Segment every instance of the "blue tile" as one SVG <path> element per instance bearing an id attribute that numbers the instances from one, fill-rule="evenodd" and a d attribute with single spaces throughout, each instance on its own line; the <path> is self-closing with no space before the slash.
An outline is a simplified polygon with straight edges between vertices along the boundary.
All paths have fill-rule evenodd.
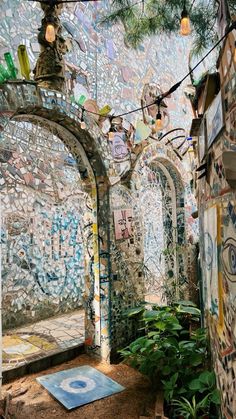
<path id="1" fill-rule="evenodd" d="M 125 387 L 123 387 L 97 370 L 89 366 L 84 366 L 58 372 L 53 374 L 45 375 L 36 379 L 43 386 L 62 404 L 69 410 L 111 395 L 123 391 Z"/>

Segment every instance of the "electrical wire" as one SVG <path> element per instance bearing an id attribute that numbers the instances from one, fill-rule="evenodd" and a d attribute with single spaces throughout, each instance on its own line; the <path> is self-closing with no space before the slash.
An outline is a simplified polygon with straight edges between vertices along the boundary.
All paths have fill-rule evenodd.
<path id="1" fill-rule="evenodd" d="M 119 114 L 115 115 L 111 115 L 109 116 L 111 119 L 126 116 L 136 112 L 141 111 L 154 105 L 160 106 L 162 100 L 178 89 L 185 79 L 192 74 L 195 69 L 203 62 L 220 43 L 227 37 L 229 33 L 236 29 L 236 19 L 230 26 L 229 28 L 221 38 L 203 57 L 182 79 L 171 87 L 168 91 L 158 96 L 155 101 L 150 104 L 129 111 Z M 82 107 L 86 113 L 89 113 L 94 115 L 101 116 L 100 114 L 92 111 L 89 111 Z"/>
<path id="2" fill-rule="evenodd" d="M 26 0 L 29 1 L 43 3 L 53 7 L 57 5 L 58 4 L 60 4 L 65 3 L 63 4 L 70 3 L 76 3 L 83 2 L 81 3 L 88 2 L 92 2 L 90 1 L 96 2 L 101 0 Z"/>
<path id="3" fill-rule="evenodd" d="M 154 102 L 150 104 L 140 107 L 134 109 L 117 115 L 109 115 L 108 117 L 112 119 L 129 115 L 136 112 L 141 111 L 154 105 L 160 106 L 162 100 L 178 89 L 185 79 L 190 76 L 193 72 L 211 53 L 228 35 L 232 30 L 236 29 L 236 21 L 234 21 L 229 28 L 221 38 L 217 42 L 203 57 L 180 81 L 175 84 L 166 92 L 158 96 Z M 98 1 L 100 0 L 67 0 L 69 1 L 63 0 L 26 0 L 29 1 L 37 1 L 40 3 L 45 3 L 50 5 L 50 3 L 54 5 L 62 3 L 81 2 Z M 93 114 L 91 115 L 101 116 L 100 113 L 95 112 L 87 110 L 81 105 L 82 112 Z M 144 4 L 144 0 L 142 0 L 119 10 L 125 10 L 133 7 L 139 4 Z"/>

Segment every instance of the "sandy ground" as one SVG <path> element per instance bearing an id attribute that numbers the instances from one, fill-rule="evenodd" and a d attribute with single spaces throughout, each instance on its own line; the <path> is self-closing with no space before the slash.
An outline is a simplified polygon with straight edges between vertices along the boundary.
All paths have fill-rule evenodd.
<path id="1" fill-rule="evenodd" d="M 139 373 L 131 368 L 123 364 L 115 365 L 108 365 L 86 355 L 82 355 L 73 360 L 52 368 L 46 370 L 40 373 L 30 375 L 12 382 L 3 386 L 3 394 L 7 392 L 13 395 L 9 408 L 10 415 L 5 419 L 39 419 L 66 418 L 70 419 L 74 418 L 93 419 L 137 419 L 141 416 L 147 416 L 154 417 L 154 412 L 155 396 L 152 394 L 150 385 L 147 379 Z M 72 411 L 68 411 L 62 406 L 36 381 L 36 377 L 62 370 L 77 367 L 75 366 L 88 365 L 96 368 L 125 387 L 125 391 L 78 408 Z"/>

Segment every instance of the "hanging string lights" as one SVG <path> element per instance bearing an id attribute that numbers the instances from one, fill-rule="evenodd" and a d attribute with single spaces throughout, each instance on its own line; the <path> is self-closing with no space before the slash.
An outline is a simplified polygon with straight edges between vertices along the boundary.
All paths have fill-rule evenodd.
<path id="1" fill-rule="evenodd" d="M 231 23 L 228 29 L 225 33 L 217 42 L 201 59 L 181 80 L 176 83 L 166 92 L 158 96 L 154 102 L 144 106 L 123 113 L 118 115 L 108 116 L 112 121 L 114 118 L 118 118 L 126 116 L 139 111 L 143 111 L 145 109 L 154 105 L 158 105 L 158 112 L 156 118 L 156 124 L 155 124 L 157 128 L 161 126 L 162 116 L 160 110 L 160 105 L 163 100 L 174 92 L 180 87 L 184 80 L 186 80 L 193 72 L 211 53 L 228 35 L 231 31 L 236 30 L 236 20 Z M 110 132 L 113 134 L 109 134 L 114 137 L 114 128 L 111 126 Z M 100 114 L 94 112 L 85 110 L 87 112 L 91 114 L 98 115 Z M 236 59 L 236 44 L 235 49 L 234 56 Z"/>
<path id="2" fill-rule="evenodd" d="M 55 27 L 53 23 L 54 23 L 52 18 L 48 18 L 48 21 L 46 27 L 45 34 L 45 38 L 47 42 L 52 43 L 55 41 L 56 37 L 56 32 Z"/>
<path id="3" fill-rule="evenodd" d="M 109 141 L 113 141 L 115 134 L 114 135 L 115 132 L 113 127 L 112 126 L 108 133 L 108 135 Z"/>
<path id="4" fill-rule="evenodd" d="M 183 10 L 181 14 L 180 29 L 180 34 L 183 36 L 187 36 L 191 34 L 191 30 L 190 21 L 189 15 L 186 8 L 185 1 L 184 4 Z"/>
<path id="5" fill-rule="evenodd" d="M 160 111 L 160 108 L 158 108 L 158 112 L 156 116 L 155 127 L 155 131 L 157 132 L 162 130 L 163 128 L 163 124 L 162 115 Z"/>

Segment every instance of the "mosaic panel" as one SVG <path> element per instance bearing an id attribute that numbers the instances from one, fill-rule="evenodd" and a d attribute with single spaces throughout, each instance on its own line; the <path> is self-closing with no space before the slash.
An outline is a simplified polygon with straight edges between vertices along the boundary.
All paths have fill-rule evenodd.
<path id="1" fill-rule="evenodd" d="M 1 177 L 1 200 L 3 212 L 3 230 L 2 234 L 3 244 L 3 288 L 5 307 L 7 303 L 7 311 L 4 316 L 5 325 L 9 327 L 32 317 L 39 318 L 59 311 L 70 310 L 82 304 L 85 287 L 85 251 L 86 235 L 90 234 L 91 226 L 87 233 L 84 225 L 92 225 L 92 215 L 89 210 L 92 206 L 91 201 L 83 188 L 83 184 L 78 168 L 79 163 L 68 151 L 63 143 L 55 134 L 55 129 L 43 128 L 42 121 L 35 125 L 30 122 L 20 121 L 11 121 L 8 125 L 3 134 L 0 145 Z"/>
<path id="2" fill-rule="evenodd" d="M 105 179 L 104 174 L 109 168 L 109 176 L 114 177 L 115 172 L 110 153 L 105 141 L 101 143 L 101 132 L 93 120 L 89 120 L 89 132 L 80 130 L 78 111 L 78 107 L 69 103 L 61 93 L 37 89 L 37 97 L 39 101 L 36 107 L 33 99 L 32 106 L 27 108 L 28 115 L 24 115 L 25 111 L 23 106 L 20 111 L 23 115 L 15 116 L 16 120 L 32 122 L 37 125 L 40 120 L 40 126 L 46 128 L 53 129 L 54 134 L 60 138 L 77 162 L 77 168 L 87 197 L 86 206 L 89 218 L 85 222 L 83 230 L 86 250 L 85 255 L 85 266 L 86 270 L 84 302 L 86 310 L 85 323 L 86 338 L 85 342 L 89 350 L 99 349 L 104 359 L 109 359 L 109 324 L 107 312 L 108 308 L 109 283 L 107 281 L 104 294 L 106 297 L 100 299 L 100 288 L 99 243 L 103 262 L 102 276 L 106 277 L 110 276 L 107 238 L 109 237 L 108 210 L 108 183 Z M 12 117 L 13 112 L 17 107 L 17 84 L 10 86 L 11 100 L 7 99 L 4 114 L 4 124 L 6 129 L 7 120 Z M 9 85 L 5 83 L 0 91 L 0 97 L 5 98 Z M 97 220 L 97 199 L 99 199 L 99 230 Z M 24 104 L 24 87 L 20 81 L 22 98 Z M 102 336 L 100 339 L 100 331 L 102 325 Z M 97 176 L 95 184 L 94 172 Z M 48 107 L 52 110 L 49 114 Z M 57 125 L 59 120 L 62 125 Z M 102 307 L 102 319 L 100 313 Z M 65 114 L 66 109 L 69 113 Z M 4 130 L 2 134 L 4 139 Z"/>
<path id="3" fill-rule="evenodd" d="M 120 214 L 124 210 L 128 208 L 133 208 L 132 219 L 132 236 L 123 237 L 122 239 L 115 236 L 115 227 L 113 217 L 111 220 L 110 244 L 111 260 L 111 288 L 110 313 L 108 313 L 110 320 L 112 354 L 115 350 L 127 344 L 137 333 L 137 324 L 124 316 L 124 311 L 131 307 L 135 307 L 139 302 L 143 300 L 144 290 L 143 283 L 142 260 L 143 256 L 142 243 L 142 237 L 140 225 L 140 216 L 138 209 L 129 189 L 123 185 L 116 185 L 111 188 L 111 198 L 110 203 L 112 212 L 116 211 Z"/>
<path id="4" fill-rule="evenodd" d="M 236 244 L 236 237 L 235 222 L 236 218 L 235 201 L 235 197 L 226 196 L 222 201 L 218 201 L 218 204 L 206 209 L 204 217 L 205 221 L 204 226 L 205 241 L 204 256 L 204 266 L 205 308 L 209 310 L 208 318 L 211 341 L 211 345 L 218 386 L 221 391 L 222 401 L 222 416 L 224 419 L 233 418 L 236 411 L 236 347 L 235 343 L 236 339 L 236 289 L 235 285 L 236 277 L 235 266 Z"/>

